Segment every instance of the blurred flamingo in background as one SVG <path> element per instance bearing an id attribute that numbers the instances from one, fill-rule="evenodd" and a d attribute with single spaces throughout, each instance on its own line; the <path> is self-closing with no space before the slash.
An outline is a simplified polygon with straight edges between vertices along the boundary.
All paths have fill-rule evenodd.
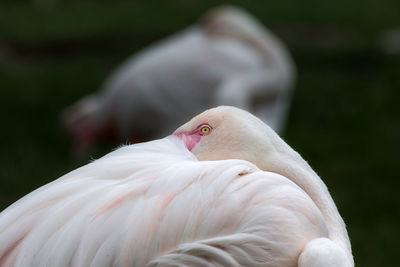
<path id="1" fill-rule="evenodd" d="M 86 97 L 70 107 L 64 112 L 63 121 L 66 128 L 75 141 L 77 151 L 84 152 L 100 139 L 110 138 L 122 141 L 142 141 L 157 137 L 163 136 L 178 126 L 179 122 L 187 120 L 205 109 L 220 105 L 230 105 L 239 107 L 253 112 L 275 130 L 280 132 L 285 124 L 290 98 L 290 93 L 295 77 L 294 64 L 284 44 L 254 18 L 243 10 L 235 7 L 222 7 L 211 10 L 203 17 L 198 24 L 146 49 L 129 59 L 108 78 L 100 92 Z"/>
<path id="2" fill-rule="evenodd" d="M 232 107 L 218 107 L 202 113 L 175 131 L 174 135 L 155 141 L 123 147 L 40 188 L 16 202 L 0 214 L 0 266 L 242 266 L 292 266 L 311 267 L 354 266 L 349 240 L 344 223 L 324 183 L 305 161 L 268 126 L 248 112 Z"/>

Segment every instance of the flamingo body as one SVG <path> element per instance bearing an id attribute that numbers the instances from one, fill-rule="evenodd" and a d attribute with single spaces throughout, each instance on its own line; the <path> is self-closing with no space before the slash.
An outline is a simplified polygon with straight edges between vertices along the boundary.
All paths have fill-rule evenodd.
<path id="1" fill-rule="evenodd" d="M 207 262 L 209 266 L 241 264 L 245 266 L 295 266 L 298 255 L 305 244 L 314 238 L 327 236 L 326 227 L 319 211 L 307 194 L 285 177 L 273 173 L 261 171 L 251 163 L 239 160 L 209 161 L 198 161 L 175 136 L 156 141 L 123 147 L 40 188 L 15 203 L 0 215 L 0 266 L 162 266 L 166 262 L 188 262 L 187 267 L 197 262 Z"/>
<path id="2" fill-rule="evenodd" d="M 179 126 L 180 122 L 185 121 L 206 109 L 220 105 L 229 105 L 252 111 L 279 132 L 284 126 L 290 99 L 290 93 L 295 77 L 294 64 L 285 46 L 268 30 L 249 14 L 239 8 L 225 7 L 209 11 L 199 23 L 142 51 L 128 59 L 108 78 L 100 92 L 84 98 L 67 109 L 64 114 L 64 123 L 69 133 L 74 137 L 78 150 L 85 150 L 100 139 L 112 137 L 124 141 L 128 139 L 140 140 L 163 136 Z"/>
<path id="3" fill-rule="evenodd" d="M 294 151 L 268 126 L 248 112 L 232 107 L 218 107 L 204 112 L 177 129 L 173 135 L 160 140 L 123 147 L 44 186 L 29 194 L 9 207 L 0 214 L 0 266 L 217 266 L 288 266 L 311 267 L 354 267 L 350 244 L 345 225 L 324 183 L 299 154 Z"/>
<path id="4" fill-rule="evenodd" d="M 210 39 L 199 26 L 195 26 L 164 41 L 151 47 L 127 60 L 110 78 L 106 83 L 103 97 L 102 112 L 107 117 L 112 110 L 122 135 L 128 136 L 138 128 L 143 127 L 148 130 L 150 123 L 144 121 L 150 113 L 157 121 L 157 126 L 168 133 L 177 127 L 181 121 L 185 121 L 208 108 L 218 105 L 215 95 L 216 88 L 229 78 L 242 72 L 250 72 L 262 67 L 263 61 L 258 52 L 244 43 L 227 38 Z M 153 125 L 152 132 L 156 130 Z"/>

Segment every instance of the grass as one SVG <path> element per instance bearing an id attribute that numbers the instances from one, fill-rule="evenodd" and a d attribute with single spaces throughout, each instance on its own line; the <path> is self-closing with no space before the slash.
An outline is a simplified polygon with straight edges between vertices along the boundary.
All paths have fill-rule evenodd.
<path id="1" fill-rule="evenodd" d="M 335 1 L 327 2 L 311 0 L 300 2 L 284 0 L 279 2 L 263 1 L 232 1 L 245 7 L 257 16 L 287 43 L 298 65 L 298 83 L 295 91 L 285 140 L 303 155 L 326 182 L 339 209 L 347 223 L 357 266 L 396 266 L 398 241 L 399 236 L 400 202 L 396 194 L 400 184 L 398 177 L 399 119 L 400 56 L 383 54 L 377 45 L 379 34 L 387 28 L 398 26 L 398 12 L 400 5 L 397 1 Z M 3 1 L 0 5 L 0 113 L 2 117 L 0 167 L 0 210 L 34 189 L 89 161 L 89 159 L 75 160 L 70 155 L 69 141 L 59 127 L 59 116 L 62 109 L 84 95 L 97 90 L 108 73 L 129 55 L 152 42 L 183 28 L 194 21 L 214 3 L 227 3 L 227 1 L 154 1 L 120 1 L 110 4 L 106 1 L 51 1 L 47 4 L 35 4 L 25 1 Z M 111 149 L 112 145 L 105 145 L 91 156 L 97 158 Z"/>

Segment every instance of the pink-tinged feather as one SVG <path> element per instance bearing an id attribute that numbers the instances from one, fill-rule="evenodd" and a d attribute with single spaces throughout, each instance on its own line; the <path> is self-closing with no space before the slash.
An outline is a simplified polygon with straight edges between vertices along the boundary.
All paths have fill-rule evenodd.
<path id="1" fill-rule="evenodd" d="M 269 127 L 246 112 L 230 107 L 219 107 L 200 115 L 177 130 L 176 134 L 160 140 L 123 147 L 44 186 L 21 199 L 0 214 L 0 260 L 2 264 L 16 267 L 33 266 L 55 266 L 59 267 L 90 266 L 119 266 L 238 266 L 335 266 L 348 267 L 353 266 L 350 244 L 344 224 L 328 191 L 322 181 L 306 162 L 274 133 Z M 201 135 L 194 147 L 184 138 Z"/>
<path id="2" fill-rule="evenodd" d="M 114 208 L 123 201 L 129 196 L 133 195 L 132 192 L 130 192 L 123 195 L 118 196 L 113 199 L 104 206 L 99 212 L 99 214 L 101 214 L 108 211 L 113 209 Z"/>
<path id="3" fill-rule="evenodd" d="M 0 256 L 2 263 L 15 261 L 21 264 L 33 263 L 37 266 L 88 266 L 102 262 L 114 262 L 116 266 L 146 266 L 150 261 L 176 249 L 183 244 L 242 233 L 257 234 L 264 232 L 258 226 L 274 229 L 274 235 L 284 235 L 287 241 L 281 244 L 262 243 L 278 255 L 284 251 L 289 259 L 285 262 L 295 262 L 299 249 L 305 245 L 306 241 L 316 236 L 325 236 L 322 220 L 314 219 L 312 224 L 304 215 L 299 217 L 289 209 L 283 207 L 277 212 L 274 206 L 281 206 L 267 194 L 269 186 L 279 187 L 281 182 L 288 184 L 288 201 L 295 201 L 296 205 L 306 207 L 312 218 L 321 216 L 312 201 L 290 182 L 277 175 L 262 172 L 250 163 L 236 160 L 202 162 L 195 159 L 178 138 L 172 136 L 162 140 L 124 147 L 46 186 L 31 197 L 22 200 L 14 207 L 23 212 L 36 197 L 45 200 L 53 197 L 51 193 L 57 187 L 59 191 L 57 200 L 51 206 L 41 205 L 42 211 L 32 218 L 32 229 L 19 239 L 9 243 L 4 239 L 12 228 L 6 221 L 8 217 L 0 215 L 0 246 L 7 246 Z M 293 224 L 290 230 L 280 231 L 279 226 Z M 73 185 L 74 191 L 65 186 L 67 194 L 62 192 L 63 184 Z M 259 239 L 267 241 L 272 236 L 268 235 Z M 15 214 L 16 218 L 23 218 L 25 214 Z M 43 228 L 44 223 L 52 227 Z M 242 239 L 243 244 L 251 244 Z M 291 239 L 290 234 L 295 238 L 295 242 Z M 293 242 L 288 248 L 287 242 Z M 310 229 L 320 229 L 314 232 Z"/>
<path id="4" fill-rule="evenodd" d="M 24 236 L 21 237 L 7 248 L 7 249 L 0 258 L 0 266 L 4 267 L 9 266 L 14 266 L 16 257 L 17 257 L 18 251 L 18 247 L 23 239 L 26 237 Z"/>

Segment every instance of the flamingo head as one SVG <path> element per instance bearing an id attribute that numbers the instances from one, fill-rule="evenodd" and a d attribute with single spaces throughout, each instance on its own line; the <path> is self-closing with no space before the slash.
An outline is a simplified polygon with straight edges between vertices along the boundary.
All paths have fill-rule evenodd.
<path id="1" fill-rule="evenodd" d="M 277 151 L 276 140 L 279 136 L 268 126 L 260 120 L 248 112 L 234 107 L 225 106 L 221 106 L 206 111 L 197 116 L 176 130 L 173 134 L 180 138 L 185 144 L 188 149 L 200 160 L 240 159 L 249 161 L 256 165 L 262 169 L 267 169 L 265 159 L 269 156 L 273 157 Z"/>

